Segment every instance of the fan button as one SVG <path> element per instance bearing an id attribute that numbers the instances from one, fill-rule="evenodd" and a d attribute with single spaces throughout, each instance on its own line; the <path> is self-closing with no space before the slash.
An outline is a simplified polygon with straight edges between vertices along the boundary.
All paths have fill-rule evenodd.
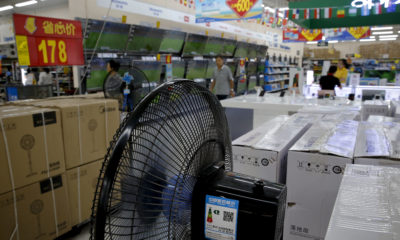
<path id="1" fill-rule="evenodd" d="M 269 163 L 268 159 L 265 158 L 261 160 L 261 164 L 264 166 L 268 166 L 269 164 Z"/>

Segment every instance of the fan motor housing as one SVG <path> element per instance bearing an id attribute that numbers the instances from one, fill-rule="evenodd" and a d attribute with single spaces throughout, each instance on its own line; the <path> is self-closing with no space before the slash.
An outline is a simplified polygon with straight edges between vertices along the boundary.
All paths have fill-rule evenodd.
<path id="1" fill-rule="evenodd" d="M 203 180 L 199 180 L 193 193 L 191 234 L 193 239 L 210 239 L 206 234 L 205 226 L 207 219 L 206 196 L 214 196 L 220 198 L 238 200 L 238 206 L 236 234 L 236 239 L 270 239 L 279 240 L 282 238 L 284 217 L 285 213 L 285 206 L 287 191 L 284 185 L 269 182 L 230 172 L 226 172 L 221 169 L 216 173 L 212 173 L 213 177 L 208 176 Z"/>

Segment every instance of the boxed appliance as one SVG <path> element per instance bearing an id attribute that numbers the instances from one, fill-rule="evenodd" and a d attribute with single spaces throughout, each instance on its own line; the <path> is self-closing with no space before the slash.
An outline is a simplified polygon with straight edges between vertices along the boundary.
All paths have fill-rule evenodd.
<path id="1" fill-rule="evenodd" d="M 370 115 L 367 121 L 369 122 L 376 123 L 393 122 L 400 123 L 400 118 L 391 117 L 383 116 L 374 115 Z"/>
<path id="2" fill-rule="evenodd" d="M 66 168 L 70 169 L 101 158 L 105 155 L 110 142 L 119 126 L 120 121 L 118 101 L 109 99 L 93 99 L 73 98 L 71 99 L 58 99 L 42 101 L 35 101 L 28 103 L 35 106 L 59 109 L 61 113 L 63 135 L 65 154 L 65 160 Z"/>
<path id="3" fill-rule="evenodd" d="M 343 121 L 342 123 L 336 124 L 329 124 L 322 122 L 313 125 L 295 144 L 288 152 L 287 181 L 288 195 L 284 231 L 284 240 L 301 239 L 324 239 L 335 200 L 346 164 L 352 164 L 353 160 L 353 156 L 357 133 L 358 122 L 354 121 Z"/>
<path id="4" fill-rule="evenodd" d="M 67 232 L 71 229 L 69 208 L 68 203 L 68 198 L 65 175 L 61 174 L 47 179 L 29 185 L 0 195 L 0 239 L 16 239 L 25 240 L 30 239 L 51 240 Z"/>
<path id="5" fill-rule="evenodd" d="M 400 124 L 391 125 L 387 125 L 365 122 L 360 125 L 354 158 L 354 163 L 362 165 L 375 165 L 382 166 L 395 167 L 400 168 Z"/>
<path id="6" fill-rule="evenodd" d="M 332 214 L 325 240 L 353 240 L 357 239 L 370 240 L 388 240 L 399 239 L 400 233 L 400 217 L 398 209 L 398 204 L 400 201 L 400 169 L 378 166 L 354 165 L 347 165 Z"/>
<path id="7" fill-rule="evenodd" d="M 0 194 L 31 184 L 47 177 L 60 174 L 65 171 L 64 153 L 60 112 L 56 109 L 39 108 L 26 106 L 5 106 L 0 109 Z"/>
<path id="8" fill-rule="evenodd" d="M 97 161 L 78 167 L 71 169 L 66 172 L 66 176 L 68 185 L 69 202 L 71 217 L 71 225 L 74 226 L 84 222 L 90 218 L 92 205 L 100 170 L 102 166 L 103 160 L 97 160 Z"/>
<path id="9" fill-rule="evenodd" d="M 378 100 L 368 100 L 364 102 L 362 108 L 362 119 L 360 120 L 367 120 L 370 115 L 389 116 L 390 114 L 390 103 L 386 101 Z"/>
<path id="10" fill-rule="evenodd" d="M 250 132 L 235 140 L 232 147 L 233 155 L 233 171 L 239 173 L 266 180 L 273 182 L 277 182 L 282 183 L 286 182 L 286 167 L 287 151 L 302 135 L 311 125 L 315 117 L 314 115 L 300 114 L 295 114 L 290 117 L 284 116 L 279 116 L 267 122 L 258 128 Z"/>

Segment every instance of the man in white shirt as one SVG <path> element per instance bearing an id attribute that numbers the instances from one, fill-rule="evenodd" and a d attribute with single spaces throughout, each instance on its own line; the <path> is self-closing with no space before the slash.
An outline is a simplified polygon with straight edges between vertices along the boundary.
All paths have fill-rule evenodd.
<path id="1" fill-rule="evenodd" d="M 42 72 L 40 72 L 38 85 L 46 85 L 53 84 L 52 74 L 51 76 L 50 71 L 48 68 L 44 68 Z"/>

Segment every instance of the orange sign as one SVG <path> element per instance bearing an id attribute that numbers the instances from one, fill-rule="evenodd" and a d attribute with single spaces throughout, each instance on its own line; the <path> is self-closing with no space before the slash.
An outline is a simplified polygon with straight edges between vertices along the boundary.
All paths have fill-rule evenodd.
<path id="1" fill-rule="evenodd" d="M 253 7 L 257 1 L 258 0 L 227 0 L 226 3 L 239 17 L 244 17 Z"/>

